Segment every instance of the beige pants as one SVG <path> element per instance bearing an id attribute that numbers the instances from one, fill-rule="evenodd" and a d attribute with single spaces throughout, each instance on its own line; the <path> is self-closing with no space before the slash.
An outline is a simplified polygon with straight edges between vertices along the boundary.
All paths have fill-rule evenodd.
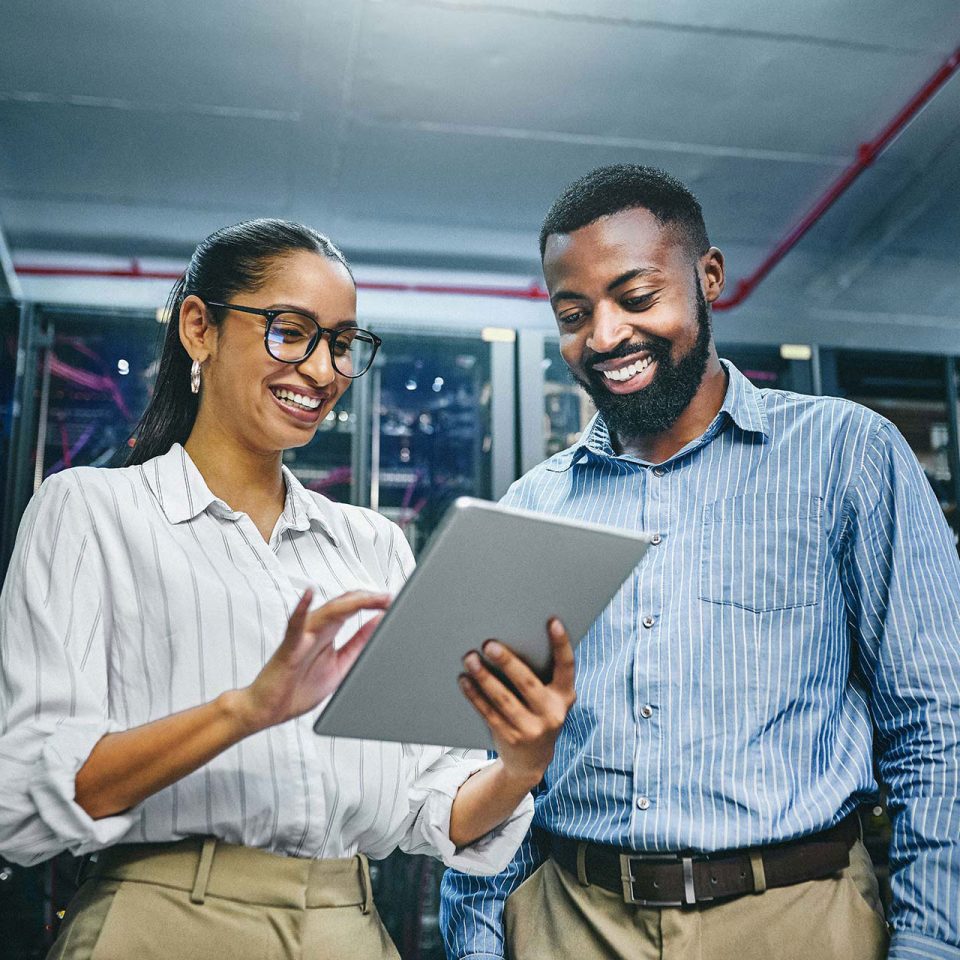
<path id="1" fill-rule="evenodd" d="M 258 850 L 208 841 L 192 840 L 174 844 L 122 846 L 102 853 L 90 879 L 84 882 L 68 909 L 65 922 L 47 960 L 284 960 L 295 957 L 299 960 L 398 960 L 399 956 L 382 925 L 373 902 L 367 860 L 362 855 L 349 859 L 313 861 L 282 857 Z"/>
<path id="2" fill-rule="evenodd" d="M 880 904 L 876 879 L 867 851 L 858 840 L 851 851 L 851 865 L 835 876 L 697 908 L 644 908 L 625 904 L 620 896 L 594 885 L 586 886 L 549 859 L 508 898 L 504 913 L 509 960 L 748 960 L 883 960 L 887 955 L 888 935 Z"/>

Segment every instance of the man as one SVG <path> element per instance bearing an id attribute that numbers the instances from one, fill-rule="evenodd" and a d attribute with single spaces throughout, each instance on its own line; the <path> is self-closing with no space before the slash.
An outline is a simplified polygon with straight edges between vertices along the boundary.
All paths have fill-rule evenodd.
<path id="1" fill-rule="evenodd" d="M 724 290 L 724 256 L 708 242 L 699 204 L 683 185 L 659 171 L 631 165 L 598 169 L 569 187 L 549 211 L 540 236 L 543 267 L 567 365 L 600 411 L 577 444 L 537 467 L 510 488 L 507 504 L 654 533 L 648 556 L 584 639 L 577 653 L 577 697 L 536 800 L 534 828 L 509 869 L 493 879 L 447 873 L 442 916 L 448 952 L 454 958 L 689 960 L 870 960 L 888 955 L 888 931 L 854 810 L 875 791 L 874 761 L 889 790 L 893 824 L 890 958 L 960 958 L 960 564 L 941 511 L 914 456 L 891 423 L 852 402 L 757 389 L 715 352 L 709 307 Z"/>

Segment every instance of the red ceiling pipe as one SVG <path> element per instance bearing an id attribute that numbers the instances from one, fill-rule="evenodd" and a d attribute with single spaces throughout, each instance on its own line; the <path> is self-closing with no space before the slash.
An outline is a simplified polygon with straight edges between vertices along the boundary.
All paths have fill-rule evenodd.
<path id="1" fill-rule="evenodd" d="M 752 274 L 736 282 L 732 295 L 713 303 L 713 310 L 725 310 L 740 305 L 772 270 L 851 185 L 854 181 L 896 138 L 932 98 L 960 68 L 960 46 L 952 54 L 873 140 L 859 144 L 855 161 L 849 165 L 766 257 Z"/>
<path id="2" fill-rule="evenodd" d="M 713 310 L 726 310 L 740 305 L 858 177 L 895 139 L 960 68 L 960 46 L 952 54 L 873 140 L 860 144 L 855 159 L 766 257 L 751 275 L 736 281 L 732 295 L 714 302 Z M 396 292 L 481 296 L 537 301 L 548 300 L 548 294 L 536 281 L 525 287 L 506 287 L 362 281 L 357 284 L 359 289 Z M 134 258 L 126 268 L 83 268 L 52 266 L 14 265 L 17 274 L 39 276 L 62 276 L 177 280 L 181 274 L 168 271 L 150 271 L 141 269 L 138 261 Z"/>
<path id="3" fill-rule="evenodd" d="M 358 281 L 358 289 L 376 291 L 481 296 L 537 301 L 548 299 L 548 294 L 535 282 L 523 287 L 518 287 L 365 281 Z M 137 260 L 131 260 L 129 266 L 108 268 L 78 267 L 48 265 L 14 264 L 17 275 L 28 276 L 137 279 L 178 280 L 182 274 L 178 272 L 143 270 Z"/>

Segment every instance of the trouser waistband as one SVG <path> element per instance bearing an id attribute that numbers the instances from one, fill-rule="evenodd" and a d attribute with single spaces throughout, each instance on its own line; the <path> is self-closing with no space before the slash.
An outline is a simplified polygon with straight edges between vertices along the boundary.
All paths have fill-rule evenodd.
<path id="1" fill-rule="evenodd" d="M 83 878 L 148 883 L 188 891 L 193 902 L 200 904 L 208 896 L 267 906 L 299 909 L 350 906 L 360 906 L 365 914 L 372 909 L 372 888 L 367 857 L 361 853 L 351 858 L 314 860 L 283 856 L 259 849 L 230 844 L 211 838 L 198 837 L 172 843 L 152 844 L 122 844 L 99 852 L 83 874 Z"/>

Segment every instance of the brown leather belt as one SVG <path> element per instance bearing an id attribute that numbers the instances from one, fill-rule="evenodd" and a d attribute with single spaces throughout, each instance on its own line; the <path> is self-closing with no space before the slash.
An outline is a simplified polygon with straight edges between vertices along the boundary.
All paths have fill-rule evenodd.
<path id="1" fill-rule="evenodd" d="M 859 819 L 855 813 L 828 830 L 787 843 L 712 854 L 657 854 L 639 853 L 558 836 L 538 831 L 538 839 L 545 853 L 584 884 L 593 884 L 621 895 L 626 903 L 657 907 L 691 906 L 822 878 L 838 872 L 849 865 L 849 850 L 860 835 Z"/>

